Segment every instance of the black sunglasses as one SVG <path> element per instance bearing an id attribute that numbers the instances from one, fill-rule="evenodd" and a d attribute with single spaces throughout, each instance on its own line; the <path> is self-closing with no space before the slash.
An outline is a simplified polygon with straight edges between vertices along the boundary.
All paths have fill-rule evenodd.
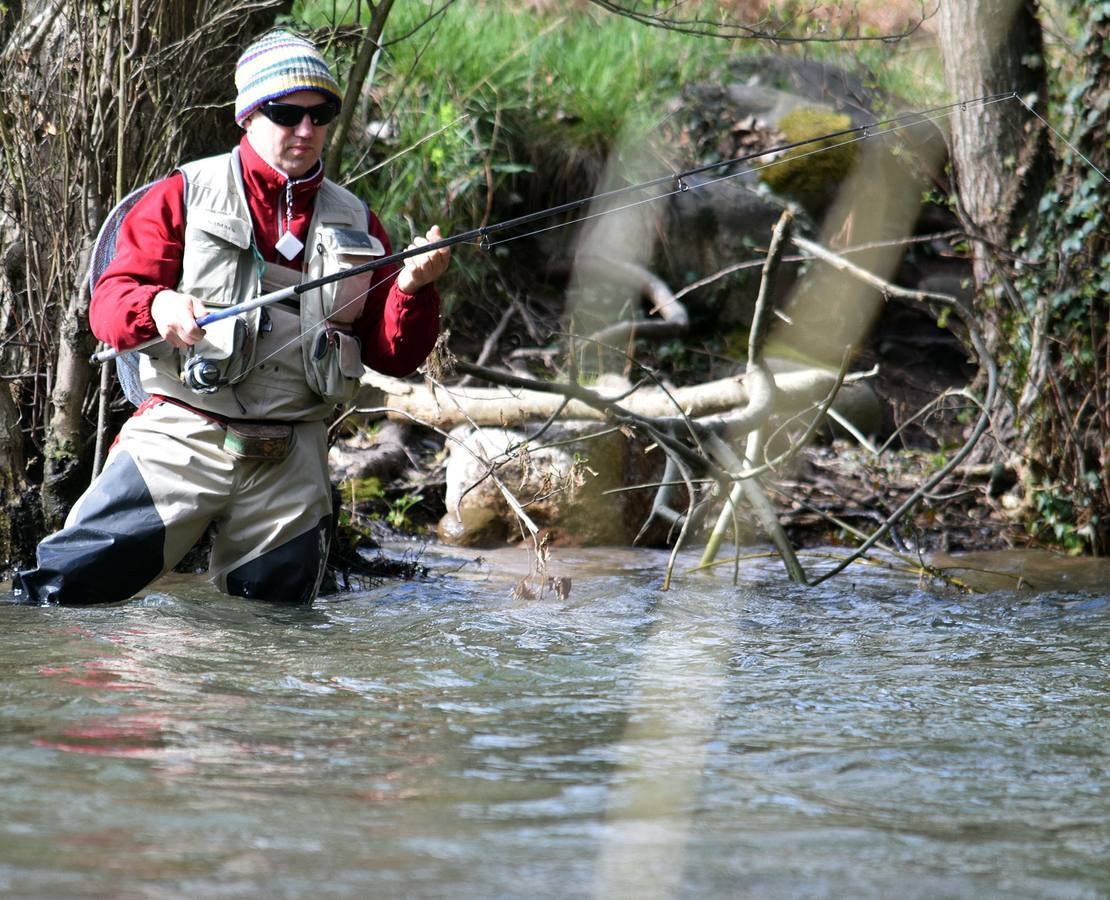
<path id="1" fill-rule="evenodd" d="M 338 115 L 339 109 L 338 104 L 330 100 L 317 105 L 306 107 L 295 104 L 272 101 L 265 102 L 259 106 L 259 110 L 269 120 L 282 127 L 294 127 L 300 124 L 307 113 L 313 126 L 323 126 L 329 124 Z"/>

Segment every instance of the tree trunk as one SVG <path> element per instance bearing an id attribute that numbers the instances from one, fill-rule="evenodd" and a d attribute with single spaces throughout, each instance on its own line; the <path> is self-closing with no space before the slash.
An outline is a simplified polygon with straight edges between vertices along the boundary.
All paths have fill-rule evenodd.
<path id="1" fill-rule="evenodd" d="M 44 470 L 41 496 L 44 522 L 49 531 L 61 527 L 69 510 L 88 483 L 88 455 L 85 447 L 88 430 L 84 409 L 92 374 L 89 358 L 95 347 L 95 341 L 88 326 L 88 290 L 83 286 L 75 291 L 80 298 L 67 308 L 62 324 L 54 382 L 50 400 L 50 423 L 44 448 Z"/>
<path id="2" fill-rule="evenodd" d="M 996 360 L 1011 357 L 1006 323 L 1022 313 L 1014 298 L 1004 257 L 1029 213 L 1035 208 L 1051 170 L 1047 130 L 1013 98 L 956 109 L 951 120 L 951 159 L 956 179 L 958 208 L 972 242 L 976 308 L 989 355 Z M 1042 33 L 1032 0 L 942 0 L 939 9 L 939 35 L 948 88 L 954 99 L 969 99 L 1011 92 L 1043 103 L 1047 93 Z M 1016 399 L 1010 390 L 999 391 L 992 413 L 994 432 L 1006 446 L 1016 444 Z M 993 444 L 983 442 L 976 453 L 977 461 L 989 462 L 998 454 Z M 976 385 L 985 385 L 986 375 L 981 368 Z"/>
<path id="3" fill-rule="evenodd" d="M 26 479 L 19 411 L 6 384 L 0 387 L 0 577 L 8 576 L 13 568 L 27 565 L 33 558 L 39 531 L 36 515 L 37 505 L 29 501 L 29 489 Z"/>
<path id="4" fill-rule="evenodd" d="M 957 179 L 960 206 L 975 234 L 974 270 L 977 287 L 984 290 L 995 278 L 997 253 L 1007 249 L 1024 216 L 1034 208 L 1051 170 L 1047 131 L 1013 99 L 955 110 L 951 122 L 951 153 Z M 1012 92 L 1042 102 L 1047 94 L 1042 32 L 1031 0 L 941 0 L 939 34 L 948 87 L 955 100 Z M 999 346 L 998 315 L 988 307 L 985 333 L 992 352 Z"/>
<path id="5" fill-rule="evenodd" d="M 325 161 L 326 175 L 333 180 L 337 179 L 342 160 L 343 150 L 347 143 L 358 99 L 361 94 L 375 54 L 380 50 L 380 37 L 395 0 L 378 0 L 377 5 L 372 7 L 371 23 L 362 33 L 359 48 L 353 65 L 348 75 L 343 105 L 329 140 L 327 157 Z"/>

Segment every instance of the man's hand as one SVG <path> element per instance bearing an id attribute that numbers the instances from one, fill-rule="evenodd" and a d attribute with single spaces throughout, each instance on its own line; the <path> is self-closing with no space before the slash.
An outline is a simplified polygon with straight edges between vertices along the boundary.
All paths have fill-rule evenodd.
<path id="1" fill-rule="evenodd" d="M 450 248 L 445 247 L 408 258 L 404 261 L 404 267 L 397 277 L 397 286 L 406 293 L 412 294 L 439 278 L 447 268 L 450 257 Z M 417 237 L 405 250 L 440 241 L 442 237 L 439 226 L 432 226 L 424 238 Z"/>
<path id="2" fill-rule="evenodd" d="M 195 323 L 197 319 L 203 317 L 208 311 L 201 300 L 193 296 L 169 290 L 162 290 L 155 296 L 151 306 L 151 315 L 160 336 L 175 348 L 182 349 L 195 344 L 203 338 L 206 332 Z"/>

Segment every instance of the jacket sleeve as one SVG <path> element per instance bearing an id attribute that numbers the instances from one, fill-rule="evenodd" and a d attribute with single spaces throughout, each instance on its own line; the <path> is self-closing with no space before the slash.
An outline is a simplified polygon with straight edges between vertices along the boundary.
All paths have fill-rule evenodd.
<path id="1" fill-rule="evenodd" d="M 414 294 L 405 293 L 396 286 L 396 275 L 401 266 L 394 264 L 375 271 L 373 284 L 360 316 L 352 325 L 362 344 L 362 358 L 366 365 L 383 374 L 398 377 L 410 374 L 422 363 L 432 349 L 439 333 L 440 298 L 434 285 L 427 285 Z M 382 241 L 388 255 L 392 253 L 390 241 L 380 221 L 371 211 L 368 220 L 368 232 Z"/>
<path id="2" fill-rule="evenodd" d="M 175 289 L 181 277 L 184 237 L 183 175 L 175 173 L 151 186 L 124 218 L 117 236 L 115 256 L 97 282 L 91 295 L 89 315 L 91 329 L 97 337 L 117 349 L 124 350 L 157 336 L 157 329 L 151 316 L 151 305 L 156 294 L 163 289 Z"/>

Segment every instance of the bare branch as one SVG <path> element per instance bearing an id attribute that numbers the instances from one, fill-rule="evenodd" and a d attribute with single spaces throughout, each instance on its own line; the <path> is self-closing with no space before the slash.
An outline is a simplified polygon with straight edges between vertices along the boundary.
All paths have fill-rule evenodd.
<path id="1" fill-rule="evenodd" d="M 822 4 L 815 3 L 807 10 L 783 22 L 769 15 L 754 23 L 738 22 L 720 18 L 682 17 L 674 12 L 681 4 L 671 4 L 662 11 L 656 11 L 658 4 L 650 0 L 627 0 L 621 3 L 614 0 L 589 0 L 610 13 L 623 16 L 644 25 L 691 35 L 728 40 L 757 40 L 777 44 L 868 42 L 896 43 L 912 35 L 928 20 L 938 13 L 939 0 L 931 11 L 927 11 L 925 0 L 919 0 L 920 17 L 910 21 L 902 31 L 884 34 L 865 34 L 857 18 L 854 22 L 850 19 L 840 26 L 840 31 L 833 34 L 823 22 L 808 25 L 814 32 L 807 34 L 796 33 L 793 29 L 806 26 L 798 20 L 805 18 L 812 20 L 814 13 L 822 9 Z"/>

